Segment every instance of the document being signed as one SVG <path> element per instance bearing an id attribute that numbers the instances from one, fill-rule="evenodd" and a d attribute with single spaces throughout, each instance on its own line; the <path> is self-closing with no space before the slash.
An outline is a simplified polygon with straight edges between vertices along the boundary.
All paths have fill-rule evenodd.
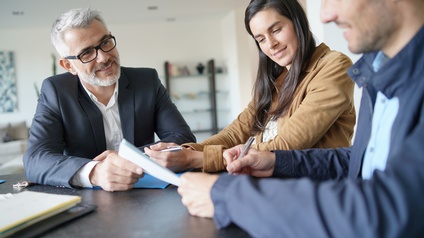
<path id="1" fill-rule="evenodd" d="M 119 151 L 119 155 L 124 158 L 132 162 L 142 168 L 144 171 L 152 176 L 164 181 L 172 184 L 179 187 L 180 181 L 179 176 L 170 170 L 155 162 L 151 160 L 149 156 L 143 153 L 136 147 L 129 142 L 123 139 L 120 144 Z"/>

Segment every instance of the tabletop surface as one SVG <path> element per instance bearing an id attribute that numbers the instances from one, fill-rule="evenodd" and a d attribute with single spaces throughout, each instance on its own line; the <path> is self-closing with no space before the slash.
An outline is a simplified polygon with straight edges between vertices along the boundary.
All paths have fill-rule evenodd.
<path id="1" fill-rule="evenodd" d="M 11 193 L 16 193 L 20 191 L 34 191 L 58 194 L 78 195 L 82 197 L 82 203 L 93 204 L 97 206 L 95 211 L 77 219 L 59 226 L 43 234 L 41 237 L 145 237 L 200 237 L 204 238 L 213 237 L 249 237 L 247 233 L 234 225 L 221 230 L 217 230 L 212 219 L 202 218 L 191 216 L 181 202 L 181 198 L 177 192 L 177 187 L 171 185 L 164 189 L 133 189 L 128 191 L 118 192 L 108 192 L 101 190 L 60 188 L 52 186 L 34 185 L 20 190 L 14 189 L 12 185 L 25 179 L 24 175 L 17 174 L 15 175 L 4 175 L 0 176 L 0 180 L 6 180 L 6 182 L 0 185 L 0 194 Z"/>

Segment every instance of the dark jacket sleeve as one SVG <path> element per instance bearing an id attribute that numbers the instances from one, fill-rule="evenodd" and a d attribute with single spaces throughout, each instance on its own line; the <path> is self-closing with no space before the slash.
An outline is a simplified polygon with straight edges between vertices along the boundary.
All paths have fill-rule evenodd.
<path id="1" fill-rule="evenodd" d="M 350 153 L 350 148 L 338 148 L 336 149 L 314 149 L 281 151 L 283 150 L 274 151 L 276 155 L 276 165 L 273 173 L 273 177 L 286 177 L 295 178 L 308 177 L 315 180 L 338 179 L 345 178 L 348 173 L 348 169 Z"/>
<path id="2" fill-rule="evenodd" d="M 235 223 L 254 237 L 424 237 L 424 227 L 421 222 L 424 215 L 424 161 L 423 156 L 424 126 L 423 117 L 420 122 L 404 141 L 401 150 L 389 155 L 385 171 L 376 170 L 371 180 L 351 179 L 318 181 L 307 178 L 295 179 L 268 178 L 258 179 L 246 176 L 240 176 L 222 175 L 212 188 L 211 194 L 215 207 L 214 221 L 219 228 L 227 226 L 231 223 Z"/>
<path id="3" fill-rule="evenodd" d="M 64 101 L 61 96 L 69 98 L 75 98 L 78 96 L 72 94 L 70 85 L 72 82 L 72 77 L 67 79 L 66 84 L 58 88 L 53 78 L 49 78 L 43 81 L 41 92 L 34 117 L 31 126 L 27 149 L 24 155 L 23 159 L 26 177 L 32 182 L 55 186 L 64 186 L 71 187 L 70 182 L 71 178 L 79 169 L 93 158 L 100 153 L 95 144 L 95 137 L 93 137 L 88 123 L 84 123 L 86 118 L 80 116 L 81 108 L 73 104 Z M 66 133 L 67 128 L 78 132 L 78 138 L 72 138 Z M 66 95 L 59 95 L 59 90 L 66 90 Z M 67 104 L 66 111 L 61 104 L 61 100 L 63 104 Z M 80 149 L 76 153 L 78 146 Z M 69 138 L 67 142 L 65 138 Z"/>

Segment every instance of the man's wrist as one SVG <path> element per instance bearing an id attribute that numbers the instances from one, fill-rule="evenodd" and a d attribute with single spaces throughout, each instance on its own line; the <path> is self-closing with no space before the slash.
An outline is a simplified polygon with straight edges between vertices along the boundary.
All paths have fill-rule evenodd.
<path id="1" fill-rule="evenodd" d="M 188 158 L 189 162 L 189 167 L 195 169 L 199 169 L 203 168 L 203 152 L 201 151 L 197 151 L 188 149 L 186 154 Z"/>
<path id="2" fill-rule="evenodd" d="M 93 187 L 93 185 L 91 182 L 91 176 L 93 169 L 98 163 L 98 161 L 91 161 L 86 164 L 79 170 L 77 172 L 73 177 L 71 184 L 74 186 L 89 188 Z"/>

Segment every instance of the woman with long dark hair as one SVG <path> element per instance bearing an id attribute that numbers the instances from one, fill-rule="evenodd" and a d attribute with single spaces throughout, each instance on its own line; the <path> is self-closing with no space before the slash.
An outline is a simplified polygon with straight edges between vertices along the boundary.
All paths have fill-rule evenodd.
<path id="1" fill-rule="evenodd" d="M 302 7 L 297 0 L 252 0 L 246 10 L 245 15 L 245 26 L 248 33 L 254 38 L 259 50 L 259 66 L 253 92 L 253 99 L 245 110 L 228 126 L 219 133 L 198 144 L 194 143 L 184 144 L 185 149 L 176 153 L 160 153 L 155 150 L 171 145 L 167 143 L 161 143 L 146 149 L 146 153 L 164 165 L 176 171 L 188 168 L 201 168 L 206 172 L 213 172 L 225 169 L 225 161 L 222 156 L 223 150 L 246 142 L 250 136 L 255 136 L 255 142 L 251 147 L 260 150 L 283 150 L 292 149 L 348 147 L 351 143 L 356 116 L 353 101 L 354 84 L 345 72 L 352 64 L 350 59 L 342 53 L 330 50 L 323 42 L 317 46 L 309 27 L 308 19 Z"/>

